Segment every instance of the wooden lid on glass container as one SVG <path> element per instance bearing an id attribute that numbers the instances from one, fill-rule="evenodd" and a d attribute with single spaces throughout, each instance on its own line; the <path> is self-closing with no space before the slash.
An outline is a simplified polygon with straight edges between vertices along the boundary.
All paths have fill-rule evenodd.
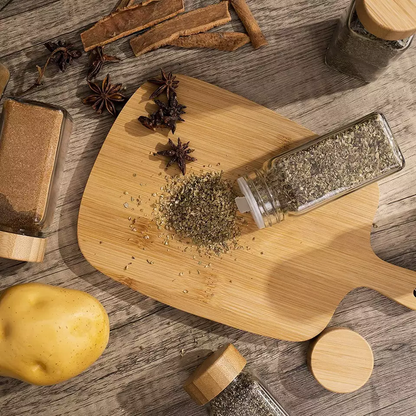
<path id="1" fill-rule="evenodd" d="M 0 257 L 15 260 L 29 262 L 42 262 L 44 258 L 46 249 L 46 239 L 15 234 L 0 231 Z"/>
<path id="2" fill-rule="evenodd" d="M 242 371 L 246 365 L 246 360 L 231 343 L 221 348 L 206 359 L 188 379 L 184 384 L 184 388 L 191 397 L 197 404 L 202 405 L 206 404 L 220 394 Z"/>
<path id="3" fill-rule="evenodd" d="M 389 40 L 398 40 L 407 38 L 416 33 L 416 0 L 356 0 L 356 11 L 361 22 L 367 31 L 376 36 L 382 39 Z"/>

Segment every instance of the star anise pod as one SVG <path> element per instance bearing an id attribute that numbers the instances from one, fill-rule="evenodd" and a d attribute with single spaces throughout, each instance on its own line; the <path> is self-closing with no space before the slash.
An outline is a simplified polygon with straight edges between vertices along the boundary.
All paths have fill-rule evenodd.
<path id="1" fill-rule="evenodd" d="M 99 46 L 92 51 L 90 55 L 90 62 L 88 75 L 86 80 L 90 81 L 98 76 L 98 75 L 106 62 L 118 62 L 121 60 L 114 56 L 109 56 L 103 52 L 103 48 Z"/>
<path id="2" fill-rule="evenodd" d="M 73 59 L 78 59 L 82 54 L 80 51 L 73 49 L 71 45 L 63 41 L 58 41 L 57 43 L 49 42 L 45 44 L 45 47 L 51 52 L 46 61 L 43 67 L 37 66 L 38 76 L 34 83 L 30 87 L 19 94 L 15 94 L 18 96 L 23 96 L 42 85 L 42 81 L 45 74 L 48 66 L 51 62 L 56 64 L 62 72 L 65 72 L 68 66 L 72 63 Z"/>
<path id="3" fill-rule="evenodd" d="M 186 161 L 193 162 L 197 160 L 197 159 L 188 155 L 194 151 L 194 149 L 189 149 L 189 142 L 185 143 L 180 142 L 182 141 L 178 137 L 178 143 L 176 146 L 170 138 L 168 143 L 171 147 L 171 149 L 158 152 L 154 155 L 169 157 L 170 159 L 167 164 L 166 169 L 175 163 L 177 163 L 183 175 L 185 175 L 186 171 Z"/>
<path id="4" fill-rule="evenodd" d="M 177 121 L 186 121 L 180 116 L 186 113 L 184 110 L 186 106 L 179 104 L 176 96 L 171 96 L 167 105 L 159 100 L 155 100 L 155 102 L 159 107 L 160 112 L 161 110 L 163 125 L 171 129 L 172 133 L 174 134 L 176 130 L 176 125 Z"/>
<path id="5" fill-rule="evenodd" d="M 176 96 L 176 91 L 175 91 L 179 84 L 179 81 L 176 80 L 176 76 L 173 75 L 172 72 L 166 74 L 162 68 L 161 71 L 161 75 L 162 79 L 150 79 L 148 82 L 152 83 L 160 86 L 153 93 L 149 98 L 152 99 L 159 97 L 164 91 L 169 101 L 171 96 Z"/>
<path id="6" fill-rule="evenodd" d="M 94 93 L 83 100 L 83 103 L 87 105 L 92 105 L 92 107 L 98 114 L 102 114 L 105 107 L 108 112 L 116 117 L 117 113 L 114 102 L 122 102 L 125 100 L 125 96 L 119 92 L 122 88 L 122 84 L 118 84 L 112 85 L 110 82 L 110 77 L 108 74 L 105 79 L 102 81 L 102 85 L 89 81 L 87 81 L 90 88 Z"/>
<path id="7" fill-rule="evenodd" d="M 160 110 L 156 111 L 158 112 L 149 115 L 149 117 L 144 116 L 140 116 L 138 120 L 145 127 L 153 131 L 156 131 L 158 127 L 163 127 L 162 115 L 160 114 Z"/>
<path id="8" fill-rule="evenodd" d="M 57 43 L 51 42 L 47 42 L 44 46 L 52 53 L 54 53 L 49 62 L 55 63 L 62 72 L 65 72 L 68 66 L 71 65 L 72 61 L 81 57 L 82 52 L 78 50 L 73 48 L 71 44 L 68 44 L 64 41 L 58 41 Z M 58 49 L 61 49 L 55 53 L 53 52 Z"/>
<path id="9" fill-rule="evenodd" d="M 176 96 L 171 96 L 167 104 L 159 100 L 155 100 L 155 103 L 158 105 L 159 109 L 148 117 L 140 116 L 139 120 L 143 125 L 151 130 L 155 131 L 159 127 L 168 127 L 174 134 L 176 130 L 176 125 L 177 121 L 186 121 L 180 116 L 186 113 L 184 110 L 186 106 L 179 104 Z"/>

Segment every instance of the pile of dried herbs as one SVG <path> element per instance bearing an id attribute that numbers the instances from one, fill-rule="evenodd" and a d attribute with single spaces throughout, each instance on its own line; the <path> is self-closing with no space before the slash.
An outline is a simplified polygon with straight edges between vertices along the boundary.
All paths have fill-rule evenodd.
<path id="1" fill-rule="evenodd" d="M 398 152 L 387 130 L 382 116 L 375 113 L 357 122 L 344 130 L 328 135 L 313 144 L 285 154 L 276 158 L 271 169 L 267 173 L 266 181 L 269 187 L 277 198 L 282 209 L 286 212 L 297 212 L 316 206 L 323 202 L 343 193 L 350 192 L 381 177 L 389 172 L 400 170 L 403 165 L 402 157 Z"/>
<path id="2" fill-rule="evenodd" d="M 259 382 L 253 377 L 249 373 L 243 372 L 224 390 L 210 402 L 211 416 L 288 416 L 286 412 L 281 406 Z"/>
<path id="3" fill-rule="evenodd" d="M 199 175 L 192 174 L 186 177 L 177 177 L 171 180 L 165 187 L 166 194 L 160 198 L 159 207 L 160 215 L 157 220 L 158 226 L 164 226 L 168 230 L 174 230 L 180 238 L 188 239 L 201 250 L 219 255 L 237 246 L 237 238 L 240 234 L 235 200 L 236 196 L 230 181 L 223 179 L 222 172 L 210 172 Z"/>

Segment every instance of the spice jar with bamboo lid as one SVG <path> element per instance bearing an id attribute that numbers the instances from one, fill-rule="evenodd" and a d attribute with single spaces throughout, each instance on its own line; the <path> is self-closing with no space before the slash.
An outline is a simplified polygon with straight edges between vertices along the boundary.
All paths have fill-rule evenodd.
<path id="1" fill-rule="evenodd" d="M 0 127 L 0 257 L 29 262 L 41 262 L 45 255 L 47 228 L 52 222 L 57 201 L 72 124 L 69 114 L 62 108 L 42 103 L 15 99 L 7 99 L 4 104 Z"/>
<path id="2" fill-rule="evenodd" d="M 210 416 L 289 416 L 263 382 L 247 368 L 245 359 L 232 344 L 228 344 L 209 356 L 185 383 L 184 388 L 194 401 L 201 406 L 206 405 Z"/>
<path id="3" fill-rule="evenodd" d="M 236 202 L 240 213 L 251 212 L 256 225 L 261 229 L 280 223 L 290 216 L 296 216 L 307 213 L 339 198 L 402 170 L 405 165 L 404 158 L 385 117 L 380 113 L 372 113 L 350 124 L 293 149 L 279 154 L 264 163 L 263 168 L 238 178 L 238 184 L 244 197 L 237 197 Z"/>
<path id="4" fill-rule="evenodd" d="M 389 66 L 393 62 L 409 49 L 416 31 L 416 0 L 354 0 L 341 18 L 326 55 L 327 64 L 341 72 L 368 82 L 376 80 Z"/>

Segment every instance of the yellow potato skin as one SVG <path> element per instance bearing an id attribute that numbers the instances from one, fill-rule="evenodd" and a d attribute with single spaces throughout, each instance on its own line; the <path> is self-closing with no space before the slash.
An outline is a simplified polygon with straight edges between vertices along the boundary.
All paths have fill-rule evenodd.
<path id="1" fill-rule="evenodd" d="M 84 292 L 35 283 L 12 286 L 0 293 L 0 376 L 11 377 L 36 385 L 53 385 L 67 380 L 83 372 L 99 358 L 107 346 L 109 338 L 109 320 L 105 309 L 97 299 Z"/>

